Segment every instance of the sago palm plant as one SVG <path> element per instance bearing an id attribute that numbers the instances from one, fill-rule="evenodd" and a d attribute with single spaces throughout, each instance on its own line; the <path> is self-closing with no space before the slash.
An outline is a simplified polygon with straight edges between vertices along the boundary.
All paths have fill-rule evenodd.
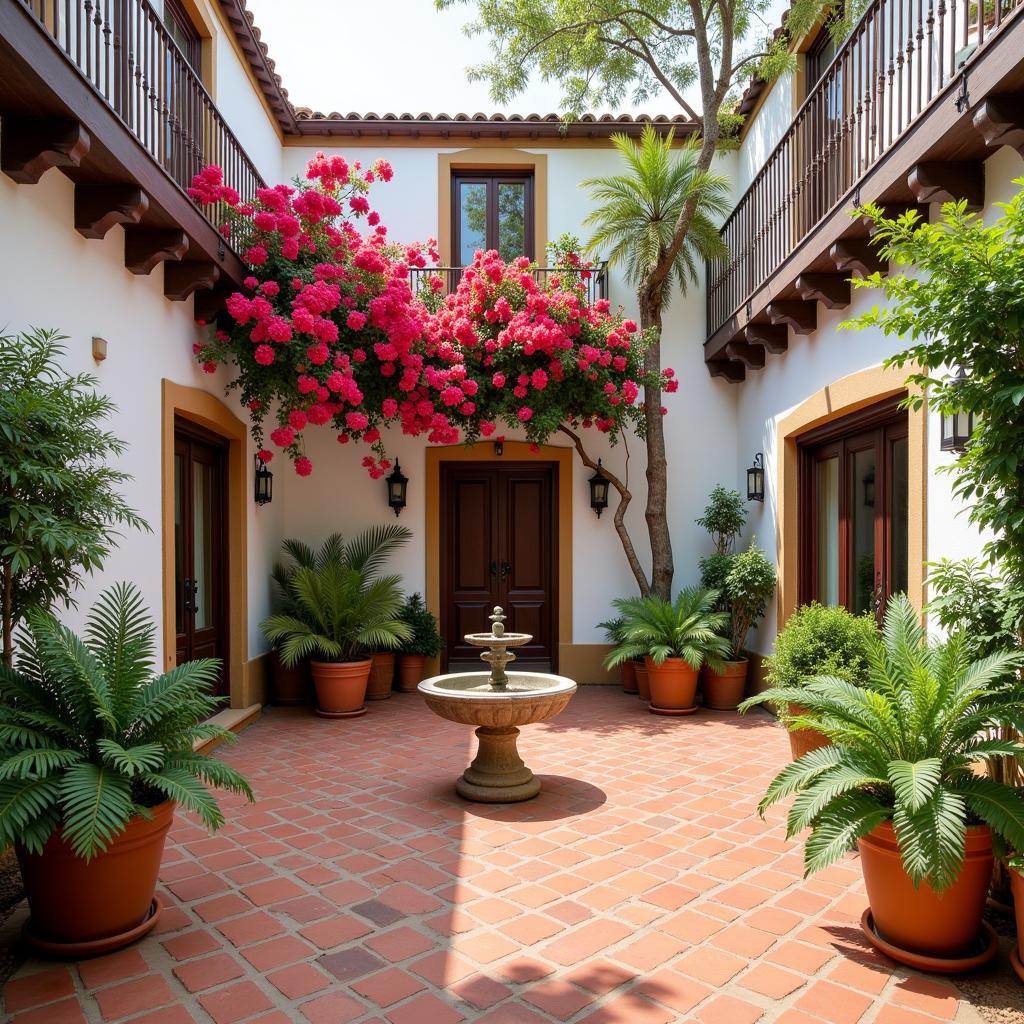
<path id="1" fill-rule="evenodd" d="M 741 711 L 765 700 L 798 702 L 807 711 L 800 717 L 832 740 L 834 745 L 807 753 L 777 775 L 760 804 L 760 811 L 795 793 L 786 824 L 789 837 L 810 828 L 805 847 L 806 874 L 829 867 L 882 822 L 892 821 L 905 870 L 916 885 L 925 880 L 938 893 L 952 885 L 963 863 L 966 828 L 971 824 L 986 823 L 1014 849 L 1024 850 L 1024 799 L 1019 791 L 977 773 L 986 758 L 1024 755 L 1024 745 L 999 738 L 996 731 L 1007 726 L 1024 728 L 1024 688 L 1015 675 L 1024 664 L 1024 652 L 999 653 L 970 662 L 961 636 L 942 643 L 927 642 L 918 614 L 904 594 L 890 600 L 880 634 L 868 638 L 866 687 L 831 676 L 820 676 L 799 687 L 776 688 L 745 701 Z"/>
<path id="2" fill-rule="evenodd" d="M 276 646 L 285 665 L 293 666 L 306 658 L 327 662 L 355 661 L 366 656 L 367 652 L 393 649 L 412 639 L 412 629 L 400 616 L 403 603 L 397 574 L 375 578 L 336 559 L 295 569 L 287 581 L 286 610 L 265 620 L 261 627 L 268 640 Z"/>
<path id="3" fill-rule="evenodd" d="M 197 814 L 206 826 L 215 830 L 225 820 L 208 785 L 253 797 L 248 784 L 235 769 L 192 748 L 195 740 L 235 740 L 234 733 L 205 721 L 221 703 L 212 693 L 220 664 L 215 658 L 192 661 L 153 677 L 155 627 L 136 588 L 120 583 L 102 594 L 89 614 L 82 638 L 38 607 L 28 611 L 16 669 L 0 666 L 0 847 L 16 841 L 37 854 L 58 827 L 78 855 L 88 860 L 104 851 L 134 815 L 150 816 L 150 809 L 168 799 Z"/>
<path id="4" fill-rule="evenodd" d="M 621 617 L 621 642 L 605 659 L 606 668 L 615 667 L 630 659 L 649 656 L 656 665 L 662 665 L 667 658 L 681 658 L 696 670 L 706 663 L 721 669 L 722 661 L 729 654 L 729 643 L 721 634 L 728 620 L 727 615 L 714 610 L 719 597 L 715 590 L 682 589 L 673 603 L 655 596 L 622 598 L 612 602 Z"/>
<path id="5" fill-rule="evenodd" d="M 724 255 L 726 250 L 715 223 L 729 213 L 729 179 L 698 169 L 698 150 L 691 144 L 676 148 L 671 130 L 663 139 L 649 123 L 643 129 L 639 144 L 627 135 L 613 134 L 610 140 L 627 165 L 626 173 L 586 179 L 580 185 L 589 189 L 598 206 L 583 222 L 594 229 L 587 248 L 605 254 L 611 266 L 622 265 L 631 284 L 638 287 L 669 250 L 679 213 L 695 194 L 698 202 L 686 239 L 673 263 L 673 276 L 682 294 L 697 280 L 698 268 L 707 259 Z M 657 316 L 669 304 L 670 288 L 659 293 Z"/>

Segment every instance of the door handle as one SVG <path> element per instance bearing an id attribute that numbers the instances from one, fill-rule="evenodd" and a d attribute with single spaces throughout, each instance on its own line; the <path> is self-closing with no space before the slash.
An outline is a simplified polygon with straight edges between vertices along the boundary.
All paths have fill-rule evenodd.
<path id="1" fill-rule="evenodd" d="M 183 606 L 185 612 L 195 612 L 194 599 L 194 582 L 190 577 L 185 577 L 183 581 Z"/>
<path id="2" fill-rule="evenodd" d="M 494 577 L 497 575 L 498 569 L 498 564 L 494 561 L 490 561 L 489 571 L 491 576 Z"/>
<path id="3" fill-rule="evenodd" d="M 504 560 L 501 564 L 501 578 L 504 579 L 510 575 L 511 569 L 510 563 Z"/>

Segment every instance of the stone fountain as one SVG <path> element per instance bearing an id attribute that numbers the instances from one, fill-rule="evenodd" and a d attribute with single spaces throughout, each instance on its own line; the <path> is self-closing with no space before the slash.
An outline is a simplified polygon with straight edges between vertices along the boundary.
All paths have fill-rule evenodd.
<path id="1" fill-rule="evenodd" d="M 465 641 L 474 646 L 488 648 L 479 655 L 490 667 L 490 672 L 457 673 L 438 676 L 422 681 L 418 686 L 429 708 L 442 718 L 459 723 L 476 726 L 478 745 L 476 756 L 456 783 L 457 793 L 468 800 L 490 803 L 519 802 L 538 795 L 542 785 L 522 760 L 517 749 L 518 727 L 550 719 L 561 712 L 577 689 L 576 683 L 568 678 L 545 673 L 519 672 L 506 673 L 506 666 L 517 657 L 509 649 L 524 645 L 532 639 L 530 634 L 505 632 L 503 610 L 499 605 L 489 617 L 493 624 L 491 632 L 465 635 Z"/>

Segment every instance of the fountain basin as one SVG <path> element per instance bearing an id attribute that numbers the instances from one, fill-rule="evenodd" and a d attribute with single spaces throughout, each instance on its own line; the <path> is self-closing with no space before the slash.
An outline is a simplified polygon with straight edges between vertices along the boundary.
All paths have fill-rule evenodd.
<path id="1" fill-rule="evenodd" d="M 577 689 L 577 684 L 569 678 L 542 673 L 512 672 L 504 688 L 495 688 L 488 672 L 436 676 L 421 682 L 418 688 L 429 708 L 440 717 L 457 723 L 476 726 L 478 749 L 473 761 L 456 783 L 456 791 L 465 799 L 489 803 L 517 802 L 532 798 L 540 792 L 541 784 L 519 756 L 516 743 L 520 726 L 537 723 L 554 717 L 563 710 Z"/>

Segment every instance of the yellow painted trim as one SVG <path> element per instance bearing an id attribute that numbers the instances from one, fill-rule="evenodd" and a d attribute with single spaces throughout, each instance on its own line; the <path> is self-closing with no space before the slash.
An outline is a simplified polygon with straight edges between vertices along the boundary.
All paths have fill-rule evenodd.
<path id="1" fill-rule="evenodd" d="M 200 38 L 201 53 L 200 51 L 201 64 L 200 73 L 203 85 L 211 96 L 216 98 L 217 71 L 216 50 L 216 32 L 214 25 L 215 18 L 211 16 L 205 5 L 193 0 L 180 0 Z"/>
<path id="2" fill-rule="evenodd" d="M 535 258 L 543 266 L 547 242 L 548 180 L 546 155 L 514 149 L 488 148 L 474 148 L 455 152 L 438 154 L 438 228 L 437 237 L 441 266 L 452 266 L 451 211 L 451 178 L 453 170 L 517 170 L 532 169 L 534 178 L 534 224 Z"/>
<path id="3" fill-rule="evenodd" d="M 161 449 L 164 670 L 174 667 L 176 662 L 175 593 L 174 468 L 174 434 L 176 417 L 188 420 L 228 440 L 227 479 L 227 510 L 228 606 L 229 610 L 228 635 L 229 655 L 227 668 L 231 708 L 244 707 L 250 705 L 248 678 L 247 550 L 247 497 L 248 492 L 247 427 L 218 398 L 208 392 L 162 379 L 162 445 Z"/>
<path id="4" fill-rule="evenodd" d="M 905 377 L 915 369 L 911 366 L 901 369 L 876 366 L 844 377 L 812 395 L 779 422 L 777 430 L 777 481 L 776 538 L 779 576 L 777 629 L 781 630 L 798 603 L 799 572 L 798 505 L 798 441 L 800 436 L 812 429 L 855 412 L 865 407 L 908 390 Z M 925 600 L 925 563 L 927 542 L 927 408 L 923 405 L 919 410 L 908 410 L 908 596 L 917 610 L 923 611 Z"/>
<path id="5" fill-rule="evenodd" d="M 286 138 L 275 115 L 268 102 L 261 86 L 253 71 L 248 59 L 238 42 L 236 35 L 218 0 L 202 0 L 212 11 L 219 25 L 234 53 L 260 104 L 263 108 L 273 130 L 283 145 Z M 206 86 L 215 101 L 219 103 L 219 98 L 213 88 Z M 182 0 L 191 8 L 196 5 L 196 0 Z"/>
<path id="6" fill-rule="evenodd" d="M 603 660 L 612 649 L 610 644 L 559 644 L 558 673 L 572 679 L 581 685 L 592 684 L 621 684 L 619 669 L 607 670 L 603 664 Z"/>
<path id="7" fill-rule="evenodd" d="M 541 445 L 536 453 L 526 442 L 504 441 L 504 456 L 495 457 L 493 443 L 481 441 L 476 444 L 426 448 L 425 452 L 426 472 L 425 494 L 426 562 L 426 602 L 428 609 L 441 621 L 440 582 L 440 480 L 442 463 L 471 461 L 492 463 L 531 461 L 554 462 L 558 463 L 558 499 L 557 518 L 558 540 L 558 619 L 557 640 L 560 657 L 564 645 L 572 645 L 572 532 L 573 450 L 567 447 Z"/>

